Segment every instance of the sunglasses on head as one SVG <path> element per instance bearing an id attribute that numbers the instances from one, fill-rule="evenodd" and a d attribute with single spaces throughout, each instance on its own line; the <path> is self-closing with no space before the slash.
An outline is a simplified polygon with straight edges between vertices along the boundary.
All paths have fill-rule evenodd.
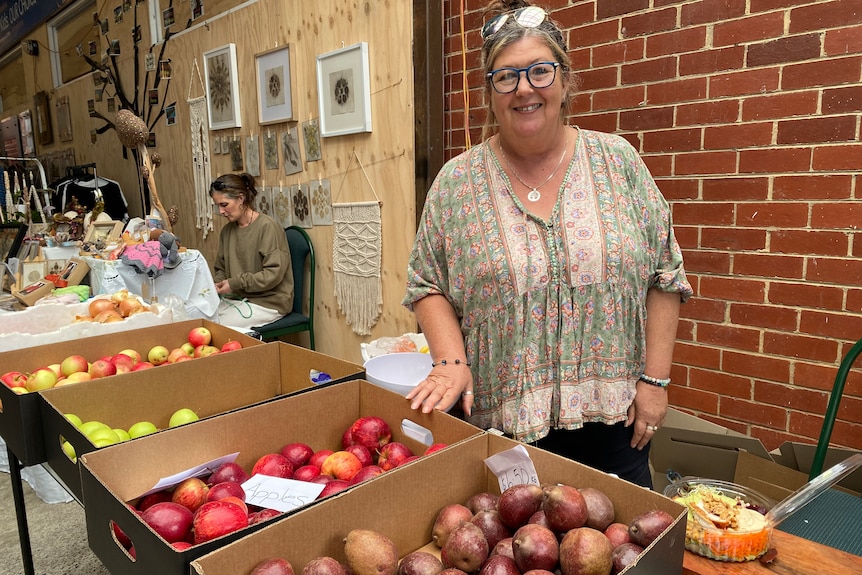
<path id="1" fill-rule="evenodd" d="M 497 15 L 486 22 L 483 27 L 481 32 L 481 36 L 484 41 L 500 31 L 510 18 L 523 28 L 537 28 L 547 19 L 548 15 L 543 8 L 536 6 L 529 6 L 512 11 Z"/>
<path id="2" fill-rule="evenodd" d="M 214 181 L 211 185 L 212 190 L 221 191 L 227 188 L 228 186 L 227 184 L 221 181 Z"/>

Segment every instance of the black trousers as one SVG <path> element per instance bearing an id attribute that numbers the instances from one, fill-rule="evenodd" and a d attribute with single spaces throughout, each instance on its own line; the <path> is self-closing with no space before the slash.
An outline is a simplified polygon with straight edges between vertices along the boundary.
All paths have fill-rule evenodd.
<path id="1" fill-rule="evenodd" d="M 652 480 L 648 464 L 650 443 L 641 450 L 630 447 L 634 427 L 625 427 L 624 422 L 612 425 L 600 423 L 587 423 L 579 430 L 564 430 L 552 429 L 547 436 L 537 441 L 532 445 L 608 473 L 612 473 L 630 482 L 652 489 Z"/>

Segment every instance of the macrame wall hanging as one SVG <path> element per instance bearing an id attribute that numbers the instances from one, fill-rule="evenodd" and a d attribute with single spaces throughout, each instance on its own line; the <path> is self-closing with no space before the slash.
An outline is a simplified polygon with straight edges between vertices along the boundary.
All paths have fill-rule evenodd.
<path id="1" fill-rule="evenodd" d="M 381 221 L 381 203 L 359 158 L 354 150 L 345 172 L 345 180 L 354 156 L 374 194 L 376 201 L 369 201 L 349 203 L 335 203 L 338 194 L 333 198 L 332 219 L 334 229 L 333 258 L 335 297 L 340 311 L 345 314 L 347 323 L 357 335 L 369 335 L 372 328 L 377 322 L 382 310 L 381 251 L 382 242 Z"/>
<path id="2" fill-rule="evenodd" d="M 195 75 L 191 73 L 189 92 L 187 101 L 189 105 L 189 115 L 191 127 L 191 141 L 196 220 L 196 228 L 201 230 L 203 239 L 207 238 L 208 232 L 213 230 L 213 216 L 212 201 L 209 195 L 211 176 L 209 141 L 209 133 L 207 119 L 207 103 L 204 89 L 204 95 L 192 98 L 192 88 Z M 203 90 L 204 86 L 195 57 L 192 65 Z"/>

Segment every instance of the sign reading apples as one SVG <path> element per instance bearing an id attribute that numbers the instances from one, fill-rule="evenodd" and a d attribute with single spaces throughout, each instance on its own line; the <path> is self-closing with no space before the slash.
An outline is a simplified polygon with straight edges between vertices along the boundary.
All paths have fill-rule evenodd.
<path id="1" fill-rule="evenodd" d="M 284 512 L 293 510 L 314 501 L 326 486 L 322 484 L 257 474 L 241 485 L 245 493 L 245 499 L 246 503 L 260 507 L 273 509 Z"/>

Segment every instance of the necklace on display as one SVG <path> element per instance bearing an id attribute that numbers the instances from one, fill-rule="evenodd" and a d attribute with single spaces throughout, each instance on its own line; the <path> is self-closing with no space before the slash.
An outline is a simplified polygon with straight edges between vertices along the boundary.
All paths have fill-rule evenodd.
<path id="1" fill-rule="evenodd" d="M 555 175 L 562 164 L 567 152 L 568 146 L 568 133 L 566 136 L 566 145 L 564 146 L 562 154 L 557 165 L 546 179 L 540 184 L 536 186 L 531 186 L 522 180 L 521 178 L 513 168 L 506 155 L 501 142 L 499 144 L 501 154 L 507 166 L 514 177 L 523 185 L 530 190 L 527 195 L 527 199 L 531 202 L 538 202 L 541 198 L 541 193 L 539 189 L 549 182 Z"/>

